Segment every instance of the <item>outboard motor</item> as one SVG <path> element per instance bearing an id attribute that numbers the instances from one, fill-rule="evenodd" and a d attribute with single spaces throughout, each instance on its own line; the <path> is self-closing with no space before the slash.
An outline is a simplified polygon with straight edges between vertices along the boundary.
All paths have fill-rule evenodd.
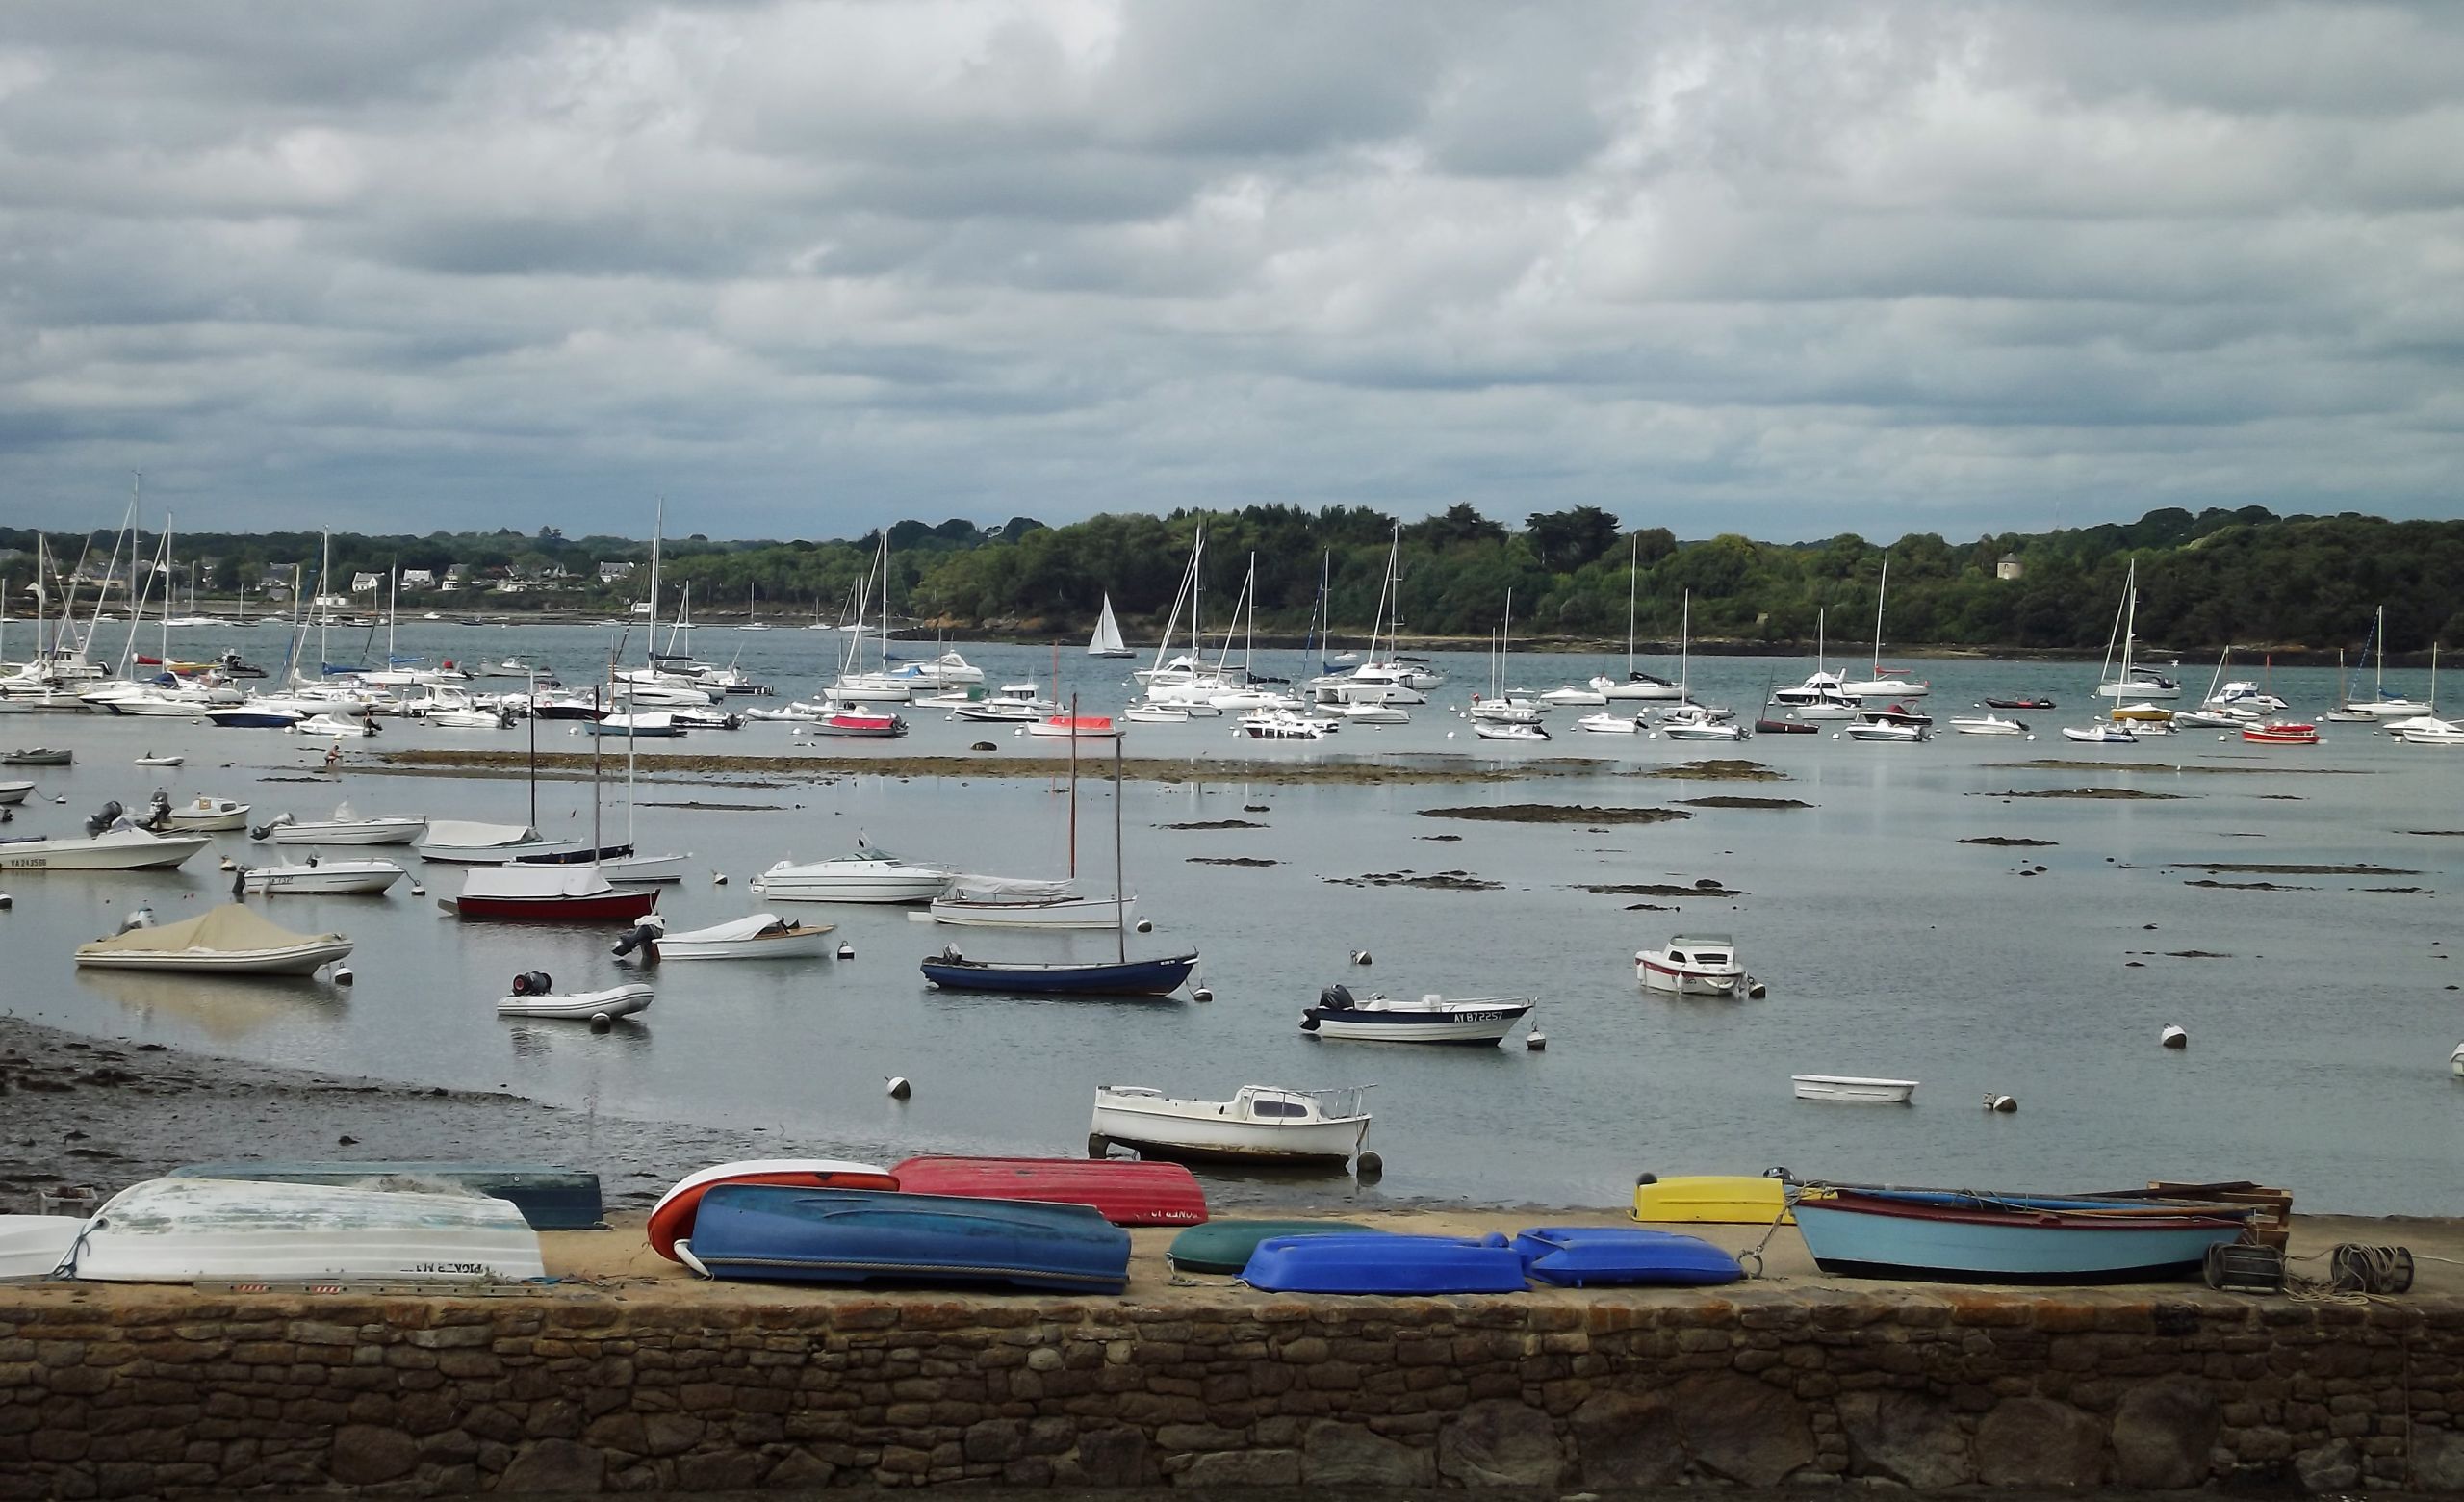
<path id="1" fill-rule="evenodd" d="M 1338 984 L 1321 990 L 1320 1008 L 1335 1011 L 1349 1010 L 1354 1006 L 1354 997 L 1344 985 Z"/>
<path id="2" fill-rule="evenodd" d="M 552 984 L 551 977 L 546 971 L 518 972 L 512 982 L 512 995 L 519 997 L 549 995 Z"/>
<path id="3" fill-rule="evenodd" d="M 252 840 L 263 842 L 270 839 L 273 830 L 295 822 L 292 815 L 285 813 L 276 816 L 265 824 L 251 828 L 250 833 Z"/>
<path id="4" fill-rule="evenodd" d="M 167 827 L 171 811 L 171 804 L 165 790 L 157 788 L 152 794 L 146 825 L 150 829 L 158 831 Z"/>
<path id="5" fill-rule="evenodd" d="M 620 959 L 638 948 L 641 952 L 640 964 L 654 966 L 658 963 L 657 940 L 661 937 L 661 926 L 653 922 L 646 921 L 637 925 L 619 940 L 611 952 Z"/>
<path id="6" fill-rule="evenodd" d="M 123 816 L 124 810 L 121 804 L 115 799 L 107 802 L 86 821 L 85 829 L 90 837 L 97 837 L 114 826 Z"/>

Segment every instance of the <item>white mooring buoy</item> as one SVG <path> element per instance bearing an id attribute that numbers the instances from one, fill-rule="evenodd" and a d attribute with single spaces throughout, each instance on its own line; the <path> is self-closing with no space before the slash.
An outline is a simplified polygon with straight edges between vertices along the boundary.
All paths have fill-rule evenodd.
<path id="1" fill-rule="evenodd" d="M 893 1100 L 904 1101 L 910 1098 L 911 1091 L 911 1083 L 905 1076 L 886 1076 L 886 1094 Z"/>
<path id="2" fill-rule="evenodd" d="M 2168 1024 L 2161 1030 L 2160 1041 L 2162 1046 L 2169 1049 L 2182 1049 L 2187 1048 L 2188 1035 L 2185 1029 L 2176 1024 Z"/>
<path id="3" fill-rule="evenodd" d="M 851 943 L 842 943 L 836 952 L 836 957 L 841 960 L 852 960 L 855 956 L 856 951 Z"/>
<path id="4" fill-rule="evenodd" d="M 355 973 L 348 966 L 337 965 L 331 973 L 332 982 L 339 986 L 349 987 L 355 984 Z"/>
<path id="5" fill-rule="evenodd" d="M 1547 1045 L 1546 1034 L 1535 1029 L 1527 1034 L 1526 1047 L 1528 1051 L 1545 1051 Z"/>
<path id="6" fill-rule="evenodd" d="M 1989 1111 L 2008 1114 L 2016 1111 L 2017 1105 L 2015 1099 L 2008 1095 L 1991 1093 L 1988 1093 L 1984 1100 L 1985 1106 Z"/>
<path id="7" fill-rule="evenodd" d="M 1349 955 L 1349 962 L 1358 966 L 1369 966 L 1373 962 L 1370 951 L 1364 950 L 1351 951 Z"/>

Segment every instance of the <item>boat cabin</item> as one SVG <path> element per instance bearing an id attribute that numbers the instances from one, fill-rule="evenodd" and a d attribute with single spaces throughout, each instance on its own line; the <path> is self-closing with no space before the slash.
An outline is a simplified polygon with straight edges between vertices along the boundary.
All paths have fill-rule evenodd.
<path id="1" fill-rule="evenodd" d="M 1723 968 L 1734 963 L 1734 941 L 1730 935 L 1688 935 L 1672 937 L 1665 952 L 1666 958 L 1671 965 L 1690 965 L 1707 968 Z"/>

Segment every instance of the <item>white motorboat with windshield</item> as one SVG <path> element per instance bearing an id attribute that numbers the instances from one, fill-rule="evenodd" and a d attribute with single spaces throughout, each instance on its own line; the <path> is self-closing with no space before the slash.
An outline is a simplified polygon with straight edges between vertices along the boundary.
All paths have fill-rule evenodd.
<path id="1" fill-rule="evenodd" d="M 1732 721 L 1689 717 L 1665 719 L 1660 726 L 1660 733 L 1672 739 L 1690 741 L 1737 741 L 1747 738 L 1746 728 Z"/>
<path id="2" fill-rule="evenodd" d="M 1103 1085 L 1096 1089 L 1090 1132 L 1091 1143 L 1130 1147 L 1146 1155 L 1171 1158 L 1345 1162 L 1359 1152 L 1371 1121 L 1364 1099 L 1367 1086 L 1315 1092 L 1262 1085 L 1242 1085 L 1228 1101 L 1172 1098 L 1149 1087 Z"/>
<path id="3" fill-rule="evenodd" d="M 1627 713 L 1610 711 L 1582 716 L 1576 723 L 1576 728 L 1583 732 L 1630 735 L 1641 733 L 1646 727 L 1647 715 L 1640 712 Z"/>
<path id="4" fill-rule="evenodd" d="M 406 873 L 401 866 L 386 860 L 321 861 L 313 858 L 307 864 L 246 868 L 241 871 L 241 885 L 244 892 L 267 894 L 384 894 Z"/>
<path id="5" fill-rule="evenodd" d="M 907 862 L 860 837 L 854 853 L 842 858 L 803 864 L 782 861 L 753 879 L 750 887 L 755 895 L 782 901 L 829 901 L 881 903 L 929 902 L 947 892 L 957 873 L 945 868 Z"/>
<path id="6" fill-rule="evenodd" d="M 1868 742 L 1923 742 L 1931 738 L 1931 726 L 1886 721 L 1861 721 L 1845 727 L 1844 732 L 1850 739 Z"/>
<path id="7" fill-rule="evenodd" d="M 98 827 L 89 819 L 90 834 L 50 837 L 0 838 L 0 870 L 128 870 L 174 868 L 213 842 L 206 834 L 158 835 L 138 826 L 112 807 L 111 817 Z"/>
<path id="8" fill-rule="evenodd" d="M 1848 691 L 1843 676 L 1825 669 L 1824 660 L 1827 650 L 1827 611 L 1817 611 L 1817 649 L 1814 671 L 1796 686 L 1773 690 L 1768 696 L 1768 704 L 1792 712 L 1795 718 L 1802 721 L 1844 720 L 1854 718 L 1861 706 L 1858 696 Z"/>
<path id="9" fill-rule="evenodd" d="M 546 1278 L 539 1236 L 513 1203 L 489 1196 L 347 1185 L 172 1177 L 140 1181 L 105 1202 L 68 1255 L 63 1276 L 88 1282 L 190 1283 L 202 1281 L 269 1282 L 526 1282 Z"/>
<path id="10" fill-rule="evenodd" d="M 961 874 L 951 879 L 947 893 L 933 898 L 928 913 L 934 921 L 965 926 L 1055 929 L 1117 929 L 1131 922 L 1136 897 L 1091 897 L 1078 894 L 1072 882 Z"/>
<path id="11" fill-rule="evenodd" d="M 1964 735 L 2019 736 L 2029 734 L 2030 729 L 2025 722 L 2003 718 L 1989 712 L 1981 715 L 1952 717 L 1949 723 L 1957 733 Z"/>
<path id="12" fill-rule="evenodd" d="M 823 957 L 830 952 L 824 941 L 835 925 L 803 923 L 764 912 L 725 923 L 673 934 L 658 932 L 653 942 L 659 960 L 752 960 Z M 655 917 L 644 922 L 655 931 L 663 927 L 663 920 Z"/>
<path id="13" fill-rule="evenodd" d="M 1240 727 L 1250 738 L 1272 739 L 1319 739 L 1337 728 L 1340 722 L 1310 718 L 1288 709 L 1259 709 L 1242 717 Z"/>
<path id="14" fill-rule="evenodd" d="M 886 670 L 889 679 L 914 686 L 930 686 L 936 687 L 980 684 L 985 680 L 984 670 L 971 664 L 956 650 L 948 650 L 928 660 L 903 662 Z"/>
<path id="15" fill-rule="evenodd" d="M 962 720 L 1028 722 L 1059 712 L 1061 705 L 1040 696 L 1040 685 L 1030 682 L 1002 685 L 992 695 L 952 706 L 952 717 Z"/>
<path id="16" fill-rule="evenodd" d="M 1410 717 L 1407 712 L 1394 702 L 1349 702 L 1342 705 L 1336 712 L 1345 724 L 1394 725 L 1409 723 Z"/>
<path id="17" fill-rule="evenodd" d="M 202 833 L 239 830 L 244 828 L 252 806 L 235 799 L 211 795 L 200 795 L 189 803 L 173 808 L 164 820 L 170 830 L 191 833 Z"/>
<path id="18" fill-rule="evenodd" d="M 1123 718 L 1136 723 L 1187 723 L 1197 711 L 1190 706 L 1144 704 L 1134 704 L 1123 711 Z"/>
<path id="19" fill-rule="evenodd" d="M 1472 728 L 1476 738 L 1486 740 L 1526 741 L 1547 741 L 1553 738 L 1548 731 L 1535 723 L 1517 721 L 1501 722 L 1486 720 L 1476 720 Z"/>
<path id="20" fill-rule="evenodd" d="M 1919 1081 L 1914 1080 L 1820 1075 L 1799 1075 L 1791 1076 L 1795 1099 L 1842 1103 L 1909 1103 Z"/>
<path id="21" fill-rule="evenodd" d="M 1304 1011 L 1299 1029 L 1316 1038 L 1438 1044 L 1495 1045 L 1536 1006 L 1536 996 L 1450 999 L 1432 993 L 1412 1001 L 1377 994 L 1358 997 L 1346 987 L 1338 985 L 1322 989 L 1317 1005 Z"/>
<path id="22" fill-rule="evenodd" d="M 270 922 L 244 906 L 232 903 L 174 924 L 140 926 L 78 946 L 74 958 L 77 967 L 243 974 L 306 975 L 351 953 L 352 942 L 341 933 L 298 934 Z"/>
<path id="23" fill-rule="evenodd" d="M 1638 950 L 1635 956 L 1636 976 L 1645 989 L 1683 996 L 1740 997 L 1753 987 L 1732 937 L 1725 934 L 1682 934 L 1672 937 L 1662 948 Z"/>
<path id="24" fill-rule="evenodd" d="M 1580 687 L 1568 685 L 1544 692 L 1538 696 L 1541 701 L 1552 706 L 1576 707 L 1604 706 L 1608 702 L 1608 697 L 1604 691 L 1591 687 Z"/>
<path id="25" fill-rule="evenodd" d="M 338 806 L 331 819 L 301 821 L 285 812 L 251 832 L 254 839 L 288 845 L 384 845 L 412 843 L 427 830 L 425 816 L 385 816 L 360 818 L 346 802 Z"/>
<path id="26" fill-rule="evenodd" d="M 1492 697 L 1475 696 L 1469 707 L 1469 717 L 1477 723 L 1538 725 L 1547 708 L 1530 698 L 1510 691 L 1503 695 Z"/>

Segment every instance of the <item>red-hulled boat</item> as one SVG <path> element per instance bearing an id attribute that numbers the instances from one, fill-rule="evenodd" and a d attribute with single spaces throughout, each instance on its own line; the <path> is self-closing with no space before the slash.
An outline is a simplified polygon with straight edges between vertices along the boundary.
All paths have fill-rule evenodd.
<path id="1" fill-rule="evenodd" d="M 832 1159 L 769 1159 L 727 1162 L 691 1174 L 669 1189 L 654 1205 L 645 1230 L 650 1246 L 661 1256 L 676 1261 L 675 1242 L 691 1238 L 701 1199 L 708 1190 L 723 1184 L 758 1184 L 808 1188 L 842 1188 L 895 1191 L 900 1185 L 893 1174 L 872 1165 Z"/>
<path id="2" fill-rule="evenodd" d="M 825 736 L 890 738 L 905 736 L 910 728 L 902 716 L 892 713 L 859 711 L 843 711 L 828 714 L 813 724 L 813 734 Z"/>
<path id="3" fill-rule="evenodd" d="M 2255 726 L 2246 726 L 2241 731 L 2242 739 L 2247 743 L 2314 745 L 2320 742 L 2320 734 L 2314 724 L 2294 722 L 2272 722 Z"/>
<path id="4" fill-rule="evenodd" d="M 440 905 L 465 919 L 565 922 L 632 922 L 649 915 L 657 905 L 656 890 L 620 890 L 611 885 L 597 866 L 510 865 L 475 868 L 469 872 L 461 894 Z"/>
<path id="5" fill-rule="evenodd" d="M 1115 738 L 1121 733 L 1110 717 L 1057 714 L 1030 722 L 1026 727 L 1030 736 L 1077 738 Z"/>
<path id="6" fill-rule="evenodd" d="M 1176 1163 L 1145 1160 L 942 1156 L 911 1157 L 891 1168 L 901 1190 L 908 1193 L 1090 1205 L 1115 1226 L 1185 1226 L 1204 1223 L 1209 1218 L 1203 1191 L 1188 1168 Z"/>
<path id="7" fill-rule="evenodd" d="M 1755 734 L 1819 734 L 1818 728 L 1814 724 L 1799 721 L 1761 717 L 1754 722 Z"/>

